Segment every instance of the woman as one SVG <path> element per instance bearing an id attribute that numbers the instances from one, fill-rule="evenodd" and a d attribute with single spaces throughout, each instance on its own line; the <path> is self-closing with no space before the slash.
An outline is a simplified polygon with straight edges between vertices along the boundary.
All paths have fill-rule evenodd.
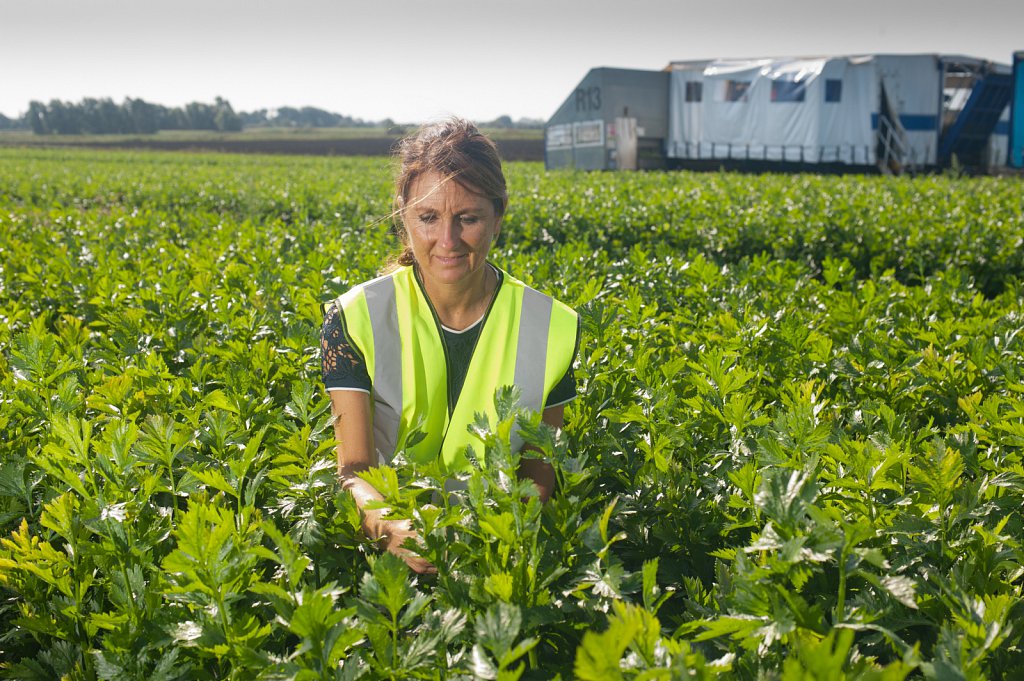
<path id="1" fill-rule="evenodd" d="M 321 337 L 324 381 L 332 399 L 340 480 L 362 510 L 364 530 L 418 572 L 432 572 L 434 566 L 401 546 L 408 539 L 418 540 L 408 521 L 387 521 L 379 510 L 365 510 L 366 502 L 383 498 L 379 492 L 355 474 L 372 466 L 389 463 L 395 451 L 404 449 L 406 458 L 417 461 L 439 460 L 452 473 L 467 470 L 466 447 L 475 443 L 467 430 L 477 412 L 485 412 L 495 424 L 493 396 L 497 387 L 514 383 L 520 388 L 523 406 L 543 413 L 543 421 L 557 428 L 562 426 L 564 404 L 576 397 L 572 364 L 578 345 L 579 330 L 577 314 L 558 301 L 537 292 L 487 262 L 488 253 L 499 234 L 509 198 L 495 144 L 465 120 L 453 119 L 424 127 L 398 147 L 401 166 L 396 182 L 395 215 L 400 217 L 400 234 L 406 249 L 385 275 L 355 287 L 338 298 L 326 313 Z M 548 462 L 523 458 L 519 476 L 533 479 L 544 502 L 551 496 L 555 473 Z M 408 437 L 416 430 L 425 436 Z"/>

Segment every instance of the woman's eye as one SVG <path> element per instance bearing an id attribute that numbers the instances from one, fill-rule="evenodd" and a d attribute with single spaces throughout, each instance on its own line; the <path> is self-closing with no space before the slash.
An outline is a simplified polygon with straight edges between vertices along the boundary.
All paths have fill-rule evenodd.
<path id="1" fill-rule="evenodd" d="M 463 224 L 475 224 L 479 219 L 475 216 L 466 215 L 461 217 Z"/>
<path id="2" fill-rule="evenodd" d="M 424 223 L 428 223 L 433 222 L 437 217 L 431 214 L 423 215 L 419 216 L 420 221 Z"/>

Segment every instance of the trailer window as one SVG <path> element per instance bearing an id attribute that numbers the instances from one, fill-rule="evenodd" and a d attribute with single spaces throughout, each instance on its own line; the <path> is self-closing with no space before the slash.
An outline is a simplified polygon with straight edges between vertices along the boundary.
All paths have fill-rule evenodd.
<path id="1" fill-rule="evenodd" d="M 842 85 L 842 81 L 838 79 L 826 79 L 825 84 L 825 102 L 833 103 L 841 101 Z"/>
<path id="2" fill-rule="evenodd" d="M 685 96 L 685 102 L 702 102 L 702 89 L 703 83 L 698 81 L 686 81 Z"/>
<path id="3" fill-rule="evenodd" d="M 548 149 L 571 148 L 573 145 L 573 128 L 571 124 L 562 124 L 548 127 L 546 131 L 546 146 Z"/>
<path id="4" fill-rule="evenodd" d="M 772 102 L 804 102 L 806 92 L 805 83 L 801 81 L 785 80 L 772 80 L 771 99 Z"/>
<path id="5" fill-rule="evenodd" d="M 748 93 L 751 85 L 750 81 L 727 80 L 725 84 L 725 93 L 724 100 L 730 102 L 746 102 L 748 99 Z"/>
<path id="6" fill-rule="evenodd" d="M 573 128 L 574 146 L 578 147 L 591 146 L 602 146 L 604 143 L 603 130 L 604 132 L 604 125 L 602 120 L 597 120 L 585 121 L 573 123 Z"/>

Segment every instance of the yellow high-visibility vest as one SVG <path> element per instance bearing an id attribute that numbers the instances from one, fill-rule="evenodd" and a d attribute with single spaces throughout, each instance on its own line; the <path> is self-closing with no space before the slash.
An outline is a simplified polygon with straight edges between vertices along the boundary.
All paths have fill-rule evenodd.
<path id="1" fill-rule="evenodd" d="M 481 328 L 461 392 L 453 405 L 449 401 L 447 352 L 441 325 L 412 267 L 408 266 L 350 289 L 336 301 L 343 312 L 350 339 L 363 355 L 372 384 L 374 444 L 381 464 L 389 464 L 395 452 L 404 448 L 408 460 L 424 463 L 440 455 L 447 471 L 463 471 L 469 466 L 465 453 L 467 445 L 473 445 L 475 454 L 482 455 L 482 443 L 467 431 L 477 412 L 486 413 L 492 426 L 498 422 L 493 398 L 498 387 L 515 384 L 521 391 L 521 406 L 541 412 L 550 392 L 569 369 L 575 349 L 578 316 L 571 308 L 503 272 L 503 280 Z M 426 437 L 409 447 L 407 438 L 417 426 Z"/>

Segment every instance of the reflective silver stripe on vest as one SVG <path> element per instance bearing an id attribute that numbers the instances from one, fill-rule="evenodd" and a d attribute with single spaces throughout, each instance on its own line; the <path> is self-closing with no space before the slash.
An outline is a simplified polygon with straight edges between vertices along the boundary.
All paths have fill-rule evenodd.
<path id="1" fill-rule="evenodd" d="M 543 407 L 547 349 L 553 299 L 525 286 L 520 314 L 520 320 L 514 379 L 515 385 L 519 387 L 521 396 L 520 405 L 533 411 L 541 411 Z M 512 451 L 519 451 L 524 443 L 517 424 L 512 430 L 510 443 Z"/>
<path id="2" fill-rule="evenodd" d="M 514 378 L 514 382 L 520 388 L 522 406 L 534 411 L 541 411 L 543 407 L 548 339 L 553 299 L 526 286 L 523 293 Z"/>
<path id="3" fill-rule="evenodd" d="M 401 343 L 394 281 L 392 277 L 386 276 L 364 285 L 364 290 L 373 335 L 374 353 L 373 395 L 374 401 L 374 443 L 381 463 L 389 464 L 395 451 L 402 406 L 402 362 Z"/>

